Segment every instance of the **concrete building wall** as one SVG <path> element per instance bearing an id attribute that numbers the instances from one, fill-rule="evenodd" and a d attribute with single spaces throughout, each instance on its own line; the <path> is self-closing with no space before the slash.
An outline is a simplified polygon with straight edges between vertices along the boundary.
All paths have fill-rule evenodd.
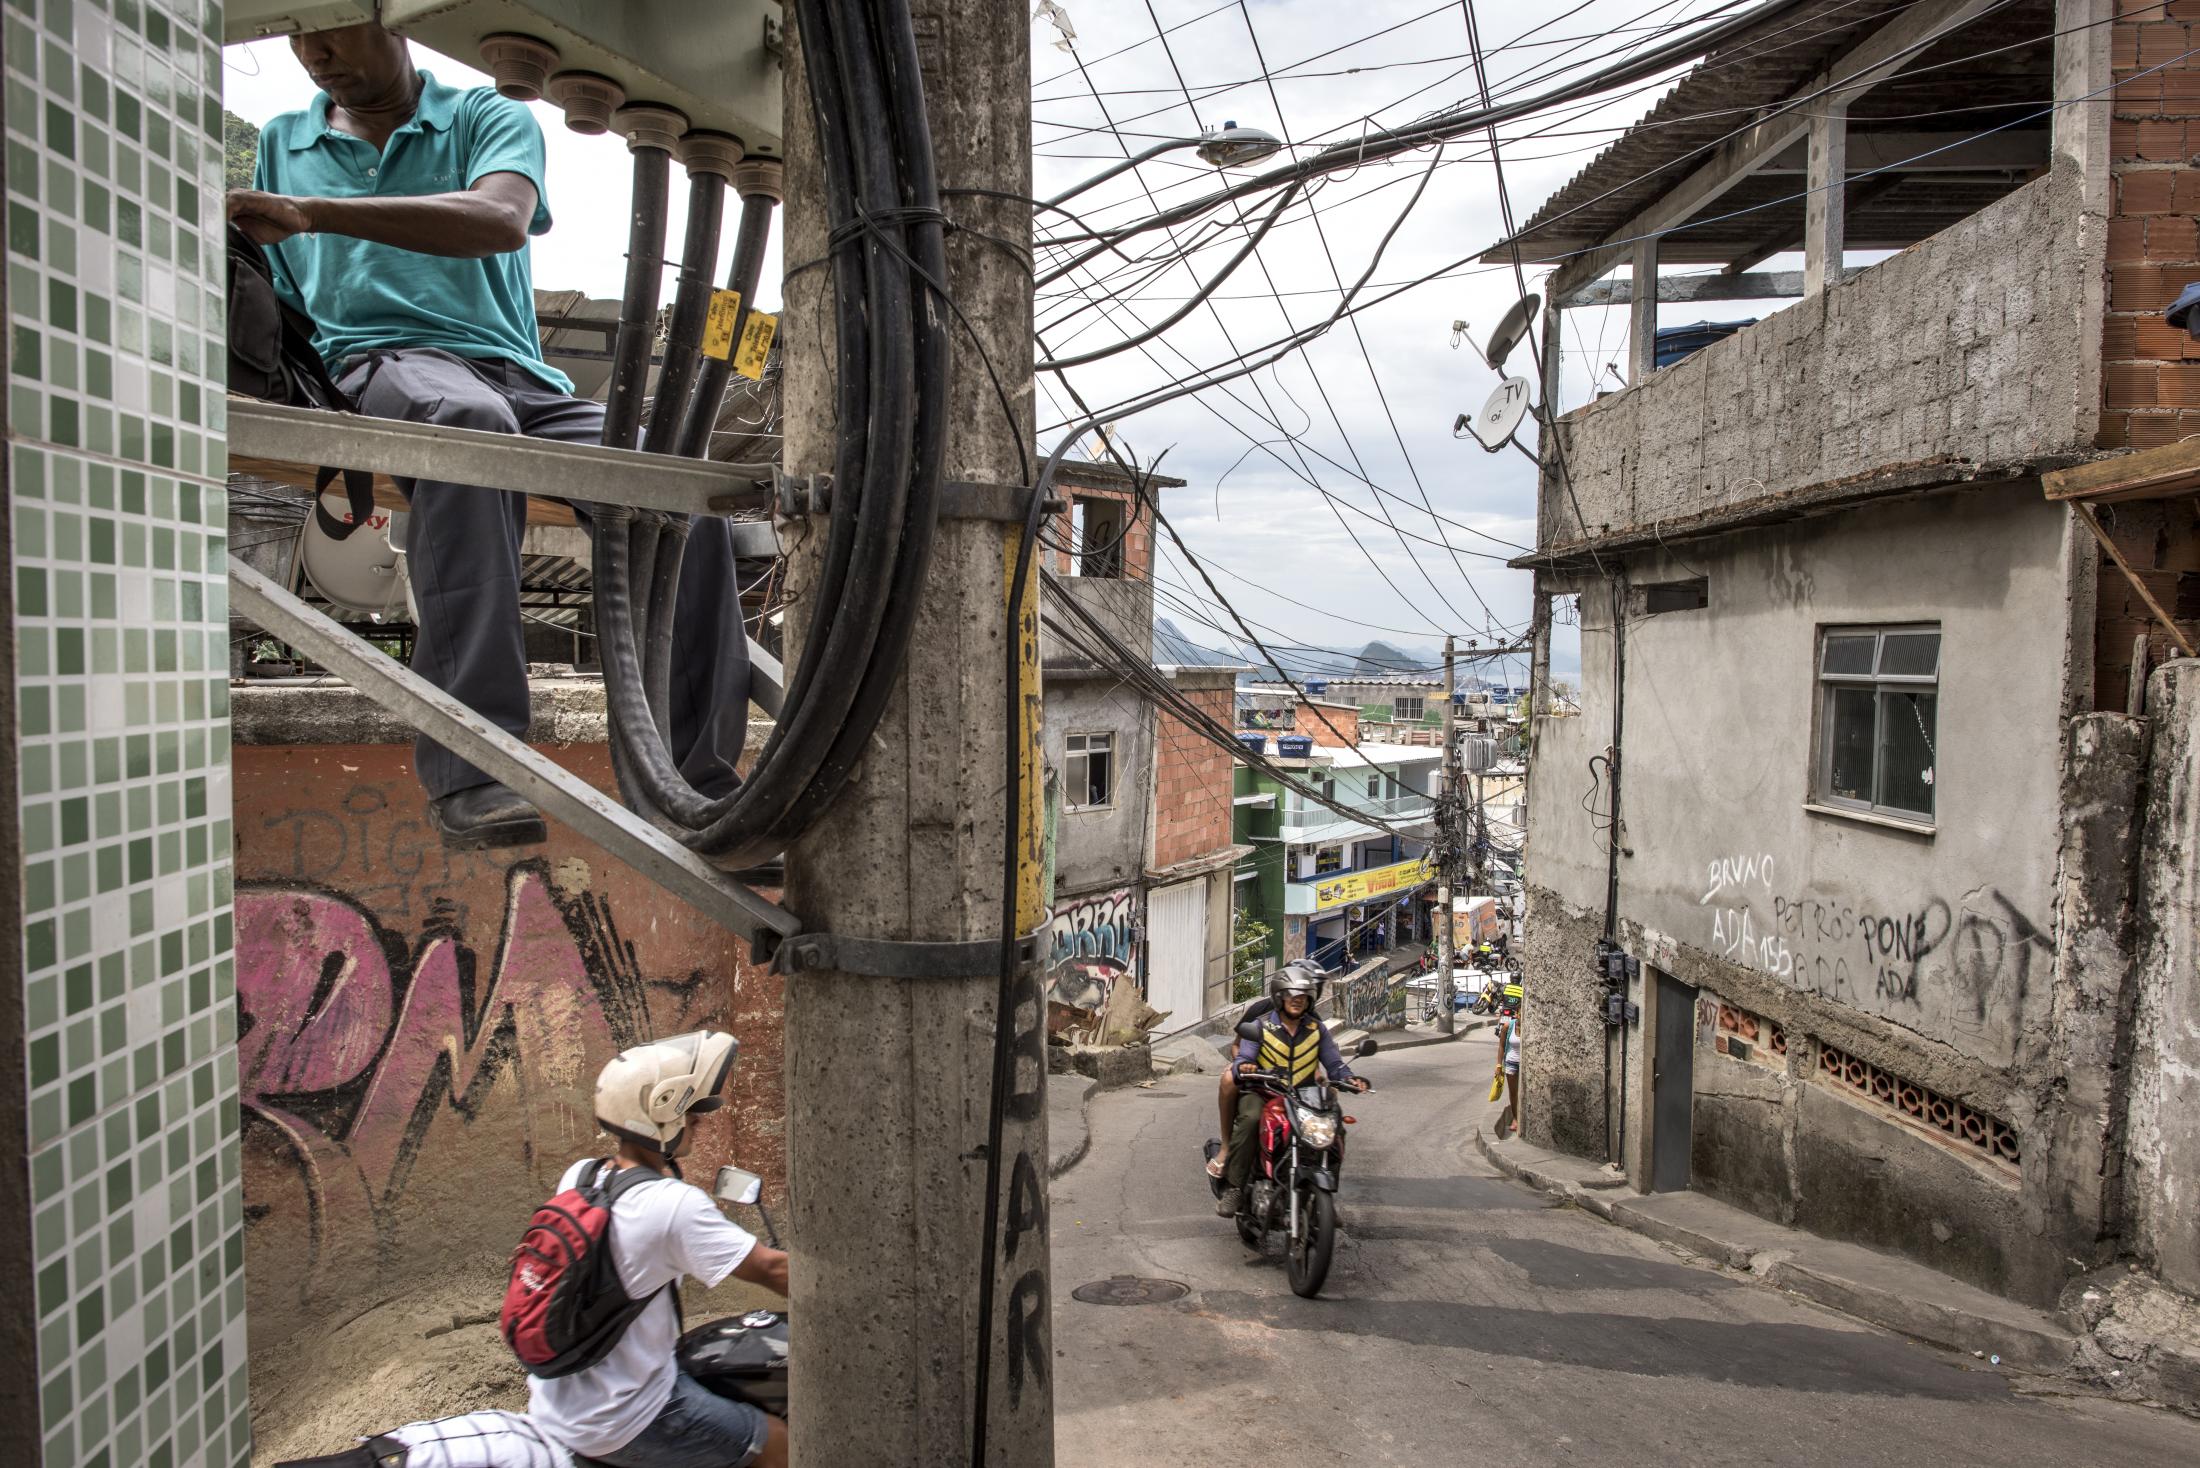
<path id="1" fill-rule="evenodd" d="M 747 945 L 554 822 L 546 845 L 511 851 L 449 852 L 432 833 L 406 745 L 240 745 L 237 758 L 237 990 L 248 1294 L 254 1359 L 273 1363 L 294 1335 L 394 1299 L 452 1290 L 493 1305 L 514 1237 L 569 1162 L 607 1147 L 591 1117 L 593 1077 L 615 1051 L 648 1038 L 705 1026 L 733 1031 L 743 1042 L 729 1106 L 701 1124 L 696 1174 L 733 1159 L 764 1176 L 773 1195 L 784 1179 L 780 980 L 747 960 Z M 539 746 L 602 789 L 614 788 L 605 745 Z"/>
<path id="2" fill-rule="evenodd" d="M 2076 181 L 2057 171 L 1870 269 L 1562 419 L 1558 431 L 1572 479 L 1571 495 L 1551 480 L 1557 459 L 1548 457 L 1537 538 L 1544 551 L 1656 524 L 1667 533 L 1709 518 L 1742 514 L 1820 495 L 1854 495 L 1854 482 L 1880 476 L 1911 486 L 1958 479 L 2091 448 L 2099 322 L 2082 310 L 2085 279 L 2100 270 L 2098 221 L 2081 219 Z"/>
<path id="3" fill-rule="evenodd" d="M 2200 1076 L 2200 867 L 2200 661 L 2179 659 L 2154 673 L 2147 696 L 2153 733 L 2140 881 L 2141 936 L 2138 959 L 2125 1175 L 2132 1251 L 2167 1283 L 2200 1294 L 2200 1111 L 2194 1104 L 2194 1076 Z"/>
<path id="4" fill-rule="evenodd" d="M 1697 1185 L 1816 1231 L 1901 1248 L 1980 1283 L 2033 1298 L 2052 1297 L 2071 1249 L 2093 1238 L 2053 1201 L 2072 1181 L 2050 1109 L 2066 669 L 2060 655 L 2010 656 L 2010 648 L 2061 649 L 2070 631 L 2067 519 L 2031 486 L 1950 493 L 1689 545 L 1683 555 L 1629 562 L 1631 580 L 1706 575 L 1707 609 L 1627 619 L 1618 936 L 1646 967 L 1630 994 L 1645 1020 L 1625 1033 L 1627 1085 L 1619 1083 L 1621 1037 L 1604 1032 L 1593 956 L 1606 896 L 1609 772 L 1589 765 L 1612 742 L 1612 601 L 1600 584 L 1582 594 L 1583 714 L 1538 719 L 1530 805 L 1525 1122 L 1530 1138 L 1598 1157 L 1619 1145 L 1638 1184 L 1647 1178 L 1650 1086 L 1642 1049 L 1653 1028 L 1656 968 L 1705 991 L 1698 1038 L 1718 1063 L 1697 1066 Z M 1812 808 L 1817 632 L 1827 624 L 1937 621 L 1942 637 L 1933 830 L 1925 833 Z M 1728 1071 L 1716 1024 L 1719 1003 L 1783 1032 L 1777 1066 Z M 1983 1145 L 1971 1148 L 1873 1103 L 1875 1089 L 1975 1115 Z M 2005 1133 L 2023 1154 L 2020 1168 L 1993 1153 Z"/>
<path id="5" fill-rule="evenodd" d="M 1053 770 L 1064 770 L 1066 737 L 1073 733 L 1107 732 L 1114 737 L 1114 788 L 1106 806 L 1076 810 L 1065 799 L 1059 816 L 1055 890 L 1062 895 L 1088 893 L 1139 882 L 1145 869 L 1151 816 L 1150 784 L 1155 738 L 1148 704 L 1113 676 L 1086 677 L 1049 667 L 1045 675 L 1045 706 L 1042 734 L 1045 760 Z"/>
<path id="6" fill-rule="evenodd" d="M 221 119 L 206 86 L 220 75 L 220 7 L 82 3 L 9 6 L 4 29 L 7 361 L 0 609 L 0 718 L 0 879 L 5 881 L 0 1082 L 0 1259 L 13 1288 L 0 1338 L 0 1459 L 15 1468 L 101 1463 L 201 1468 L 244 1464 L 250 1451 L 237 1106 L 230 858 Z"/>

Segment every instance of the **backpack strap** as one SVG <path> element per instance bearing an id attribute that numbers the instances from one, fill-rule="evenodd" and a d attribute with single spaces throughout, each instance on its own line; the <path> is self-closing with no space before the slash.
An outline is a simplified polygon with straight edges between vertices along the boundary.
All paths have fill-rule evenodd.
<path id="1" fill-rule="evenodd" d="M 374 509 L 373 476 L 369 471 L 323 467 L 317 471 L 315 483 L 314 516 L 319 527 L 331 540 L 343 541 L 371 519 Z M 340 521 L 328 512 L 321 497 L 340 475 L 344 482 L 350 516 L 350 522 Z"/>
<path id="2" fill-rule="evenodd" d="M 610 1209 L 625 1192 L 645 1182 L 664 1178 L 670 1175 L 642 1166 L 613 1170 L 613 1159 L 606 1158 L 597 1163 L 597 1170 L 586 1186 L 589 1192 L 597 1197 L 600 1206 Z M 678 1290 L 679 1280 L 677 1276 L 658 1291 L 669 1295 L 676 1314 L 676 1334 L 684 1333 L 685 1323 L 684 1308 Z M 614 1172 L 607 1184 L 603 1179 L 607 1171 Z"/>

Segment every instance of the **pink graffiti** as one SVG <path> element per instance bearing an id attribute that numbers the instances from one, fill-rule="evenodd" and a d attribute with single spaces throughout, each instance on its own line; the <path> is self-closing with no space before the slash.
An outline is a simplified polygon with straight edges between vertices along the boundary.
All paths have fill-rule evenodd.
<path id="1" fill-rule="evenodd" d="M 643 985 L 629 946 L 617 941 L 599 907 L 570 916 L 551 894 L 538 862 L 510 871 L 502 933 L 485 982 L 474 972 L 474 955 L 447 933 L 428 933 L 408 959 L 403 942 L 344 896 L 280 887 L 244 888 L 235 898 L 239 1001 L 246 1023 L 237 1045 L 242 1105 L 285 1137 L 305 1176 L 316 1263 L 371 1229 L 403 1192 L 429 1125 L 445 1109 L 471 1121 L 507 1076 L 520 1091 L 515 1107 L 528 1157 L 549 1146 L 562 1160 L 595 1132 L 588 1099 L 591 1061 L 628 1042 Z"/>

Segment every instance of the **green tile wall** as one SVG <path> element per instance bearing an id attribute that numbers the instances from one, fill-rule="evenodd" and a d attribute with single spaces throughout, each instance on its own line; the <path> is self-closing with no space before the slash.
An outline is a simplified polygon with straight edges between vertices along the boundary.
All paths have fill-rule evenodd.
<path id="1" fill-rule="evenodd" d="M 27 1120 L 42 1468 L 178 1468 L 246 1464 L 249 1455 L 232 957 L 223 418 L 219 5 L 177 0 L 0 0 L 5 77 L 7 444 L 12 563 L 5 571 L 19 641 L 14 752 L 20 777 L 22 993 L 27 1041 Z"/>

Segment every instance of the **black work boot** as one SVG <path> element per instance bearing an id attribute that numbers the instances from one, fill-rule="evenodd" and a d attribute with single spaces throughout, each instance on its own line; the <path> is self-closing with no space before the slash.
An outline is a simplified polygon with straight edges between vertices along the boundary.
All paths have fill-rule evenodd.
<path id="1" fill-rule="evenodd" d="M 429 801 L 430 815 L 445 845 L 453 849 L 489 849 L 540 843 L 547 839 L 544 820 L 533 805 L 505 786 L 494 782 L 472 787 Z"/>

